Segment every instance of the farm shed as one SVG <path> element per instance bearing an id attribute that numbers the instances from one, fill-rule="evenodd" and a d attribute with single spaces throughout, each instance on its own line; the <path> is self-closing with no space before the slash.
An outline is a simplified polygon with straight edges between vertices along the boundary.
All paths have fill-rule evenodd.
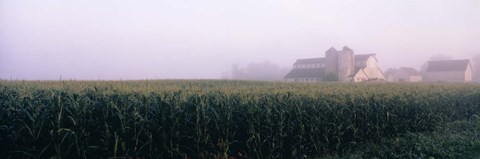
<path id="1" fill-rule="evenodd" d="M 472 80 L 472 67 L 469 59 L 465 60 L 456 60 L 434 61 L 430 61 L 428 62 L 428 66 L 426 72 L 426 80 L 430 82 L 471 82 Z"/>
<path id="2" fill-rule="evenodd" d="M 393 75 L 393 81 L 396 82 L 420 82 L 422 81 L 422 77 L 420 73 L 416 70 L 414 68 L 406 67 L 400 67 Z"/>

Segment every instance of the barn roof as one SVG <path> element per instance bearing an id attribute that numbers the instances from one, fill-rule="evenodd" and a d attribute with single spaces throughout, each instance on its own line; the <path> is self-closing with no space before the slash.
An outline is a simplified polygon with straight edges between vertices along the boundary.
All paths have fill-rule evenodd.
<path id="1" fill-rule="evenodd" d="M 418 71 L 413 68 L 407 67 L 402 67 L 400 68 L 396 71 L 400 71 L 401 70 L 407 73 L 408 75 L 413 76 L 421 76 L 421 75 Z"/>
<path id="2" fill-rule="evenodd" d="M 318 64 L 325 63 L 325 58 L 323 57 L 321 58 L 313 58 L 297 59 L 297 60 L 294 64 L 294 65 L 305 64 Z M 373 56 L 376 60 L 375 55 L 377 54 L 361 54 L 359 55 L 355 55 L 355 61 L 366 61 L 369 57 Z"/>
<path id="3" fill-rule="evenodd" d="M 284 78 L 322 78 L 325 72 L 325 69 L 323 68 L 310 68 L 306 69 L 294 69 L 289 72 Z"/>
<path id="4" fill-rule="evenodd" d="M 465 71 L 469 65 L 470 61 L 467 59 L 463 59 L 465 60 L 454 60 L 436 61 L 428 61 L 427 73 L 428 72 L 433 72 L 452 71 Z"/>
<path id="5" fill-rule="evenodd" d="M 347 77 L 353 77 L 360 72 L 366 73 L 362 70 L 366 67 L 361 66 L 357 66 L 356 68 L 355 66 L 355 69 L 353 73 L 354 74 L 352 74 L 349 76 Z"/>
<path id="6" fill-rule="evenodd" d="M 361 70 L 365 68 L 365 66 L 356 66 L 354 71 L 354 75 L 355 74 Z M 352 74 L 352 76 L 353 76 L 353 75 Z"/>
<path id="7" fill-rule="evenodd" d="M 355 61 L 366 61 L 369 57 L 373 56 L 376 60 L 375 55 L 377 55 L 373 53 L 371 54 L 365 54 L 355 55 Z"/>
<path id="8" fill-rule="evenodd" d="M 309 58 L 305 59 L 297 59 L 297 60 L 294 64 L 294 65 L 303 64 L 316 64 L 323 63 L 325 62 L 325 58 Z"/>

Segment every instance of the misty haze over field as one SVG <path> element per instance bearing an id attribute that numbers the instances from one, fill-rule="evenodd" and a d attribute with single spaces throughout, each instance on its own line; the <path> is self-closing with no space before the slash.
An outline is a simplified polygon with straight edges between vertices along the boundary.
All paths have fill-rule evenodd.
<path id="1" fill-rule="evenodd" d="M 431 57 L 437 55 L 445 55 L 455 59 L 469 59 L 480 53 L 480 0 L 347 0 L 343 1 L 309 0 L 302 1 L 280 0 L 242 0 L 238 1 L 210 0 L 195 1 L 191 0 L 161 0 L 155 1 L 101 0 L 68 1 L 62 0 L 0 0 L 0 78 L 5 79 L 57 80 L 61 77 L 65 79 L 206 79 L 218 79 L 232 71 L 233 66 L 247 67 L 248 63 L 270 64 L 281 73 L 299 58 L 323 57 L 326 50 L 332 46 L 339 49 L 347 44 L 356 54 L 375 53 L 382 69 L 406 66 L 418 69 Z"/>

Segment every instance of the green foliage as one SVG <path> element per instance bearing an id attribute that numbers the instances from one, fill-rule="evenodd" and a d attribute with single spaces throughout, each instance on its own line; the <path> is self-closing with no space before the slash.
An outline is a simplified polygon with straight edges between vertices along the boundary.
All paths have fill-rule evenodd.
<path id="1" fill-rule="evenodd" d="M 347 153 L 346 155 L 338 158 L 385 158 L 392 159 L 415 158 L 439 158 L 443 159 L 468 158 L 478 158 L 480 155 L 480 120 L 475 118 L 478 115 L 473 115 L 471 119 L 467 120 L 460 120 L 452 122 L 449 122 L 436 128 L 434 132 L 426 132 L 408 133 L 392 138 L 383 138 L 379 143 L 368 143 L 361 147 L 357 147 L 354 151 Z"/>
<path id="2" fill-rule="evenodd" d="M 431 132 L 444 123 L 468 118 L 480 113 L 480 86 L 471 84 L 367 84 L 252 82 L 240 81 L 198 81 L 168 80 L 166 81 L 107 81 L 94 82 L 80 81 L 45 82 L 0 81 L 0 158 L 120 158 L 124 157 L 137 158 L 227 158 L 232 155 L 247 154 L 249 158 L 288 158 L 315 157 L 343 154 L 352 150 L 361 143 L 377 143 L 384 139 L 394 138 L 406 133 Z"/>
<path id="3" fill-rule="evenodd" d="M 323 79 L 323 81 L 339 81 L 339 78 L 337 74 L 332 72 L 327 72 L 329 73 L 326 73 Z"/>

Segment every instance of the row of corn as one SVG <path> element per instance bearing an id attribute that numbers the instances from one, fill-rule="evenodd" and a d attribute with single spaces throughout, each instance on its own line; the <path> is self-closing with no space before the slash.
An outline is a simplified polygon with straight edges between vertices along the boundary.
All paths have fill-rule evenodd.
<path id="1" fill-rule="evenodd" d="M 368 142 L 376 142 L 382 138 L 396 137 L 404 133 L 431 131 L 437 126 L 446 122 L 467 118 L 480 112 L 480 86 L 472 84 L 354 84 L 326 83 L 318 84 L 268 82 L 228 81 L 208 81 L 168 80 L 166 81 L 25 81 L 0 81 L 0 158 L 227 158 L 231 157 L 244 158 L 287 158 L 320 157 L 324 155 L 340 154 Z"/>

